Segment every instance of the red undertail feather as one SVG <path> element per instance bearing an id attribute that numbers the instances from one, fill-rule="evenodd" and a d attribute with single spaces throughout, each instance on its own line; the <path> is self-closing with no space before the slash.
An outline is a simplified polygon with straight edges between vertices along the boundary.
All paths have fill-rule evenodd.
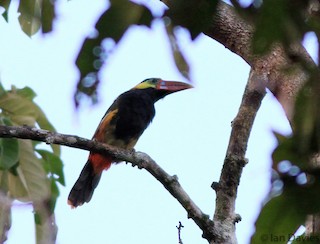
<path id="1" fill-rule="evenodd" d="M 99 182 L 101 177 L 102 171 L 110 168 L 112 162 L 112 158 L 107 156 L 103 156 L 99 154 L 91 153 L 89 156 L 88 160 L 81 172 L 81 173 L 78 179 L 71 190 L 68 199 L 68 204 L 73 208 L 80 206 L 85 202 L 89 202 L 91 199 L 94 191 Z"/>
<path id="2" fill-rule="evenodd" d="M 89 158 L 88 160 L 92 163 L 95 173 L 99 174 L 100 173 L 104 170 L 108 170 L 110 167 L 112 162 L 112 158 L 107 156 L 104 156 L 100 154 L 90 153 Z"/>

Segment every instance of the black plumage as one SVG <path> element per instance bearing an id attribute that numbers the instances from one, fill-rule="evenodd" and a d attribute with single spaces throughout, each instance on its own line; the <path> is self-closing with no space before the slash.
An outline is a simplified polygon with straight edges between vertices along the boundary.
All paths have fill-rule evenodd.
<path id="1" fill-rule="evenodd" d="M 156 78 L 145 80 L 130 90 L 120 95 L 112 104 L 103 117 L 93 137 L 94 140 L 125 149 L 132 149 L 141 135 L 153 119 L 155 115 L 155 109 L 154 104 L 160 99 L 171 93 L 190 88 L 192 87 L 186 83 L 171 81 L 166 81 Z M 90 153 L 88 160 L 83 169 L 78 179 L 70 192 L 68 199 L 68 203 L 73 207 L 81 206 L 84 202 L 89 202 L 96 187 L 100 179 L 102 172 L 110 167 L 112 162 L 118 162 L 110 156 L 94 153 Z"/>

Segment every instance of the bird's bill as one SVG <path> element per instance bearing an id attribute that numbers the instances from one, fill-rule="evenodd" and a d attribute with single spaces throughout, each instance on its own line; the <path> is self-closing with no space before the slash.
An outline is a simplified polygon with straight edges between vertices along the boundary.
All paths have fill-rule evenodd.
<path id="1" fill-rule="evenodd" d="M 163 90 L 171 92 L 175 92 L 184 90 L 189 89 L 194 87 L 189 84 L 185 83 L 176 81 L 173 81 L 159 80 L 156 85 L 156 89 L 159 90 Z"/>

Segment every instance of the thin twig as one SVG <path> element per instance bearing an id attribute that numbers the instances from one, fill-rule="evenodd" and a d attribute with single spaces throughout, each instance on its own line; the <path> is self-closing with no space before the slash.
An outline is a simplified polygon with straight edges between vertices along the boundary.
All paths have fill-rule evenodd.
<path id="1" fill-rule="evenodd" d="M 181 236 L 181 231 L 183 227 L 184 229 L 184 227 L 181 222 L 182 221 L 179 221 L 179 225 L 175 227 L 178 229 L 178 242 L 179 244 L 183 244 Z"/>

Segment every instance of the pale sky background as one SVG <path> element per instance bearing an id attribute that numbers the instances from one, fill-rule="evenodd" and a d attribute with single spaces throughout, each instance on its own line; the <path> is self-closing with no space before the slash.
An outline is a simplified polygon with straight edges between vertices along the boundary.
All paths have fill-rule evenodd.
<path id="1" fill-rule="evenodd" d="M 160 21 L 153 22 L 152 29 L 144 28 L 131 28 L 119 45 L 109 58 L 101 74 L 102 83 L 99 90 L 100 102 L 97 106 L 82 106 L 78 112 L 73 109 L 73 94 L 79 74 L 74 64 L 75 59 L 85 35 L 93 31 L 92 27 L 99 15 L 106 8 L 105 1 L 72 0 L 74 1 L 59 1 L 57 12 L 58 17 L 54 26 L 54 32 L 44 36 L 38 35 L 30 39 L 18 28 L 16 9 L 11 8 L 9 25 L 0 17 L 0 79 L 7 89 L 13 84 L 19 88 L 29 86 L 38 94 L 36 101 L 46 113 L 58 132 L 91 138 L 102 116 L 116 97 L 146 78 L 159 77 L 164 79 L 185 81 L 173 64 L 163 26 Z M 178 175 L 180 183 L 200 208 L 212 218 L 215 205 L 215 192 L 209 187 L 213 181 L 218 181 L 228 142 L 231 129 L 230 125 L 237 112 L 248 76 L 249 67 L 243 60 L 215 41 L 201 34 L 193 43 L 186 31 L 179 30 L 179 41 L 191 67 L 191 77 L 195 88 L 168 96 L 156 104 L 157 115 L 150 126 L 141 137 L 135 149 L 147 153 L 170 174 Z M 180 220 L 185 227 L 181 230 L 183 243 L 208 243 L 201 236 L 201 232 L 195 223 L 187 217 L 186 212 L 164 187 L 147 172 L 125 164 L 113 165 L 110 170 L 104 173 L 99 185 L 90 203 L 73 210 L 66 204 L 68 194 L 87 159 L 88 152 L 63 146 L 62 151 L 66 181 L 66 187 L 60 187 L 61 193 L 56 206 L 56 218 L 59 229 L 57 243 L 99 244 L 104 243 L 120 244 L 127 243 L 178 243 L 176 226 Z M 281 108 L 269 92 L 264 100 L 255 122 L 250 139 L 247 154 L 250 163 L 244 168 L 239 189 L 236 210 L 242 217 L 242 221 L 236 225 L 239 244 L 247 243 L 254 230 L 253 224 L 263 201 L 268 191 L 271 159 L 270 155 L 275 145 L 274 130 L 289 134 L 290 130 Z M 31 205 L 16 203 L 13 209 L 13 222 L 7 244 L 26 243 L 34 243 L 34 225 Z M 143 0 L 155 11 L 163 10 L 163 5 L 157 1 Z M 310 36 L 306 45 L 311 47 L 314 40 Z"/>

